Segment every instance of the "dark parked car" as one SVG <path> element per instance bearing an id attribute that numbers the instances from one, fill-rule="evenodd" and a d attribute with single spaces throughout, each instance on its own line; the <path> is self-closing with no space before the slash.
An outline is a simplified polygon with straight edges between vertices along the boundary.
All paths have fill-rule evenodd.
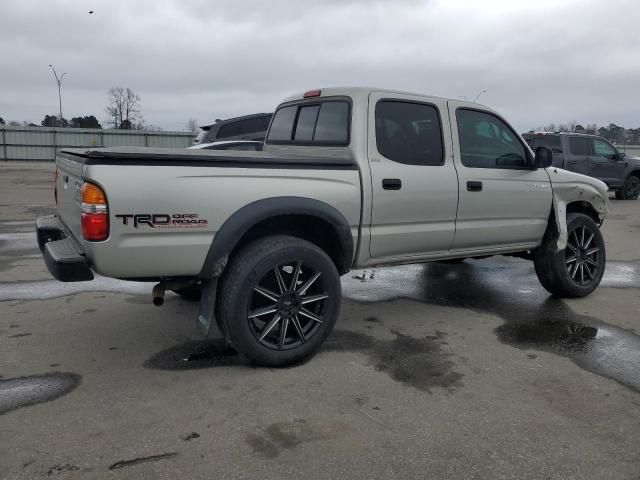
<path id="1" fill-rule="evenodd" d="M 550 148 L 553 153 L 553 165 L 564 169 L 596 178 L 606 183 L 611 190 L 615 191 L 616 199 L 635 200 L 640 196 L 640 158 L 628 155 L 620 151 L 607 140 L 599 136 L 573 133 L 553 133 L 549 132 L 531 133 L 521 135 L 534 150 L 541 145 Z"/>
<path id="2" fill-rule="evenodd" d="M 194 144 L 205 143 L 211 143 L 223 140 L 253 140 L 260 141 L 264 140 L 272 115 L 271 113 L 259 113 L 222 120 L 216 120 L 215 124 L 201 127 L 201 131 L 194 141 Z"/>

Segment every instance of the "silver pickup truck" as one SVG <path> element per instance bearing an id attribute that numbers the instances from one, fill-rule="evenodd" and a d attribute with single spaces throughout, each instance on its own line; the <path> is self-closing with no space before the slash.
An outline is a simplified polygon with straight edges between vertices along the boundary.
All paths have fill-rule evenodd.
<path id="1" fill-rule="evenodd" d="M 201 299 L 197 323 L 205 335 L 211 334 L 213 321 L 233 347 L 260 365 L 284 365 L 304 359 L 316 352 L 336 324 L 341 302 L 340 276 L 353 268 L 450 260 L 506 254 L 533 260 L 540 282 L 551 294 L 567 297 L 586 296 L 599 285 L 605 268 L 605 246 L 599 227 L 609 209 L 606 185 L 599 180 L 551 167 L 552 151 L 542 146 L 534 152 L 498 113 L 482 105 L 457 100 L 369 88 L 325 88 L 290 97 L 275 109 L 262 152 L 119 148 L 62 150 L 56 160 L 57 215 L 37 219 L 37 236 L 48 270 L 60 281 L 92 281 L 94 273 L 121 279 L 155 282 L 153 302 L 161 305 L 165 290 Z"/>

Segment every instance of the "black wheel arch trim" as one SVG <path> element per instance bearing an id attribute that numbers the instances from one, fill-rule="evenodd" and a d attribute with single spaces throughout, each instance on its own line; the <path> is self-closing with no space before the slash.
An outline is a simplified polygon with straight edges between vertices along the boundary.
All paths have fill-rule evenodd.
<path id="1" fill-rule="evenodd" d="M 316 217 L 327 222 L 333 226 L 339 237 L 341 245 L 341 256 L 338 260 L 337 270 L 341 274 L 347 273 L 352 265 L 354 252 L 354 245 L 351 229 L 344 215 L 331 205 L 318 200 L 308 198 L 291 196 L 283 196 L 264 199 L 253 202 L 241 208 L 229 217 L 222 225 L 215 235 L 209 249 L 202 269 L 198 277 L 204 279 L 216 278 L 222 274 L 232 253 L 240 240 L 249 230 L 260 222 L 275 217 L 289 215 L 304 215 Z"/>

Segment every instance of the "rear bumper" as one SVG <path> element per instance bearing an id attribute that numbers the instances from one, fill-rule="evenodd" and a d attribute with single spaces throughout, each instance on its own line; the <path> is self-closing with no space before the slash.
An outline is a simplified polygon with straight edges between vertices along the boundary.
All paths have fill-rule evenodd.
<path id="1" fill-rule="evenodd" d="M 53 277 L 60 281 L 67 282 L 88 281 L 94 278 L 84 253 L 74 239 L 69 235 L 60 219 L 55 215 L 40 217 L 36 220 L 36 229 L 38 245 L 43 256 L 47 268 Z"/>

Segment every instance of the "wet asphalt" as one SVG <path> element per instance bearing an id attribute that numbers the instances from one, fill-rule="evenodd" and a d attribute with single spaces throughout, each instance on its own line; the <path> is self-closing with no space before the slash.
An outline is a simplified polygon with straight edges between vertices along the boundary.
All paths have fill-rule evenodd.
<path id="1" fill-rule="evenodd" d="M 218 338 L 202 341 L 195 328 L 196 305 L 171 294 L 162 308 L 151 305 L 151 285 L 100 278 L 92 282 L 62 284 L 51 279 L 38 253 L 33 232 L 34 217 L 52 211 L 51 164 L 0 164 L 0 479 L 43 478 L 395 478 L 640 479 L 640 202 L 612 202 L 613 212 L 603 227 L 609 259 L 601 288 L 585 299 L 564 301 L 549 296 L 538 283 L 529 261 L 498 257 L 455 264 L 408 266 L 353 272 L 343 278 L 344 303 L 336 329 L 317 356 L 303 365 L 282 369 L 255 368 Z"/>

